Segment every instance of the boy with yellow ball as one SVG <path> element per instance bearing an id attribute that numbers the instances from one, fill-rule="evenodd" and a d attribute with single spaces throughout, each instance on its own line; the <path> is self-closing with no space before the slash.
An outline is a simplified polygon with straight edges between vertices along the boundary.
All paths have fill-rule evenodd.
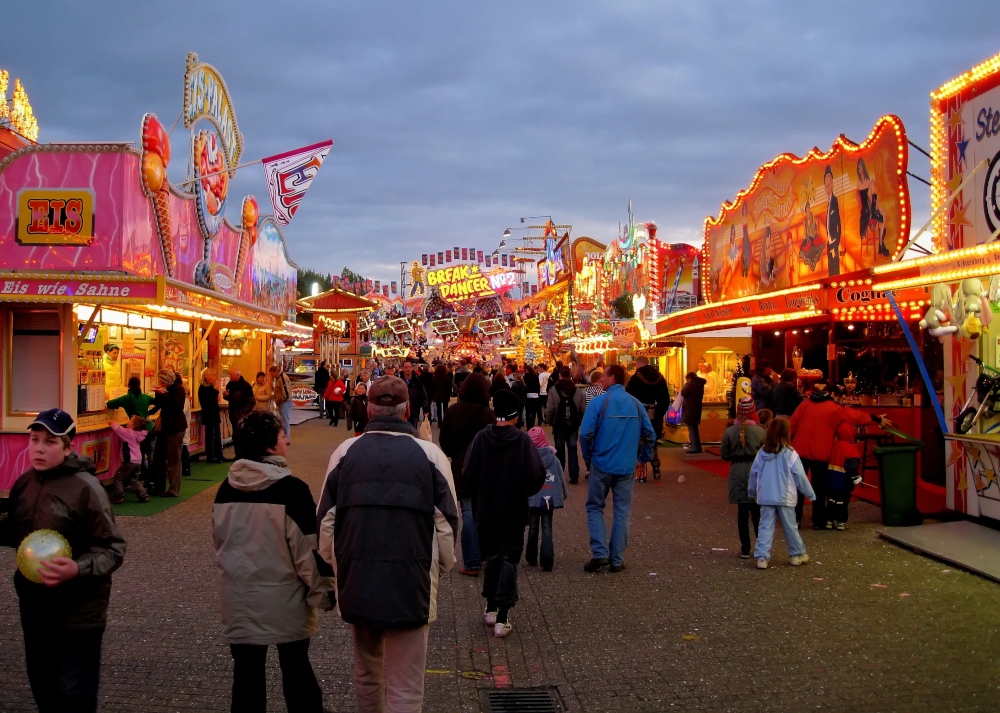
<path id="1" fill-rule="evenodd" d="M 111 574 L 124 562 L 125 542 L 116 525 L 109 499 L 95 474 L 92 462 L 72 451 L 75 423 L 70 415 L 56 408 L 40 413 L 28 428 L 31 432 L 27 452 L 31 466 L 12 487 L 5 511 L 0 517 L 0 544 L 15 548 L 38 530 L 52 530 L 64 537 L 71 550 L 72 557 L 53 557 L 32 563 L 26 555 L 31 539 L 21 551 L 20 564 L 25 568 L 15 574 L 14 581 L 19 600 L 28 678 L 39 711 L 96 711 L 100 669 L 101 649 L 111 589 Z M 39 582 L 29 580 L 26 573 Z"/>

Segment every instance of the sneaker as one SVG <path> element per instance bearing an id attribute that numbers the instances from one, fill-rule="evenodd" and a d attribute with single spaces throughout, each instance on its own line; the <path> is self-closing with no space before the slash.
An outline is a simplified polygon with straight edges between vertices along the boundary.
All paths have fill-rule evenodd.
<path id="1" fill-rule="evenodd" d="M 597 572 L 602 568 L 609 565 L 609 560 L 606 558 L 593 558 L 584 565 L 584 570 L 588 572 Z"/>
<path id="2" fill-rule="evenodd" d="M 828 530 L 832 530 L 834 525 L 835 524 L 831 521 L 827 521 L 825 525 L 825 529 Z"/>
<path id="3" fill-rule="evenodd" d="M 512 624 L 509 620 L 506 622 L 498 622 L 494 624 L 494 636 L 497 638 L 503 638 L 507 636 L 511 633 L 513 628 Z"/>
<path id="4" fill-rule="evenodd" d="M 798 566 L 805 563 L 809 561 L 809 555 L 804 553 L 804 554 L 798 556 L 794 556 L 790 557 L 790 566 Z"/>
<path id="5" fill-rule="evenodd" d="M 614 573 L 619 573 L 625 569 L 625 565 L 626 564 L 622 563 L 618 565 L 610 565 L 609 572 Z"/>
<path id="6" fill-rule="evenodd" d="M 459 573 L 467 576 L 478 577 L 481 571 L 481 568 L 470 568 L 460 567 L 458 570 Z"/>
<path id="7" fill-rule="evenodd" d="M 838 531 L 846 531 L 848 528 L 848 524 L 845 522 L 834 522 L 834 529 Z"/>
<path id="8" fill-rule="evenodd" d="M 492 611 L 485 611 L 483 617 L 483 621 L 485 626 L 491 627 L 496 625 L 497 621 L 496 622 L 498 611 L 494 610 Z"/>
<path id="9" fill-rule="evenodd" d="M 767 569 L 768 565 L 768 560 L 762 557 L 757 559 L 756 563 L 756 567 L 762 570 Z"/>
<path id="10" fill-rule="evenodd" d="M 752 554 L 748 553 L 742 553 L 742 551 L 739 555 L 740 560 L 741 559 L 750 559 Z"/>

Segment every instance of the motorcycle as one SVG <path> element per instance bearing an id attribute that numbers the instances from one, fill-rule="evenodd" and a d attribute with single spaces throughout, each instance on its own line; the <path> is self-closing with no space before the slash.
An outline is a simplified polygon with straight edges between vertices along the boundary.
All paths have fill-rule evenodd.
<path id="1" fill-rule="evenodd" d="M 960 434 L 966 434 L 971 430 L 981 416 L 992 418 L 1000 414 L 1000 371 L 986 364 L 980 359 L 974 356 L 969 357 L 980 366 L 980 372 L 974 388 L 970 394 L 959 415 L 956 419 L 956 431 Z M 978 405 L 974 405 L 974 400 L 978 400 Z"/>

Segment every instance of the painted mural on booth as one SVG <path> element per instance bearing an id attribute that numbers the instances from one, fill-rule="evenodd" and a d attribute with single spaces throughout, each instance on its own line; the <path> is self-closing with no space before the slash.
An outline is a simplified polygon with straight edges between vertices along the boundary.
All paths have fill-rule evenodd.
<path id="1" fill-rule="evenodd" d="M 274 220 L 270 215 L 260 221 L 256 245 L 254 247 L 251 277 L 254 303 L 266 309 L 284 313 L 287 319 L 294 321 L 297 283 L 297 268 L 288 258 L 283 237 Z"/>
<path id="2" fill-rule="evenodd" d="M 907 142 L 902 122 L 894 116 L 881 117 L 868 138 L 859 146 L 841 135 L 827 154 L 814 149 L 801 159 L 785 153 L 760 169 L 750 186 L 731 202 L 725 203 L 718 217 L 705 220 L 705 243 L 709 257 L 703 268 L 702 282 L 706 297 L 713 302 L 783 289 L 888 263 L 908 236 L 910 219 L 909 195 L 906 178 Z"/>

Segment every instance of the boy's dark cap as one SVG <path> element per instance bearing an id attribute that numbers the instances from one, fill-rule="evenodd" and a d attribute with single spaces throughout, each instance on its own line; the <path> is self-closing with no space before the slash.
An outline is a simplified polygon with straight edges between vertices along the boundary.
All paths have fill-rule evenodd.
<path id="1" fill-rule="evenodd" d="M 375 380 L 368 392 L 368 402 L 375 405 L 394 406 L 407 402 L 409 398 L 408 387 L 403 379 L 393 376 L 384 376 Z"/>
<path id="2" fill-rule="evenodd" d="M 67 413 L 58 408 L 54 408 L 40 413 L 28 427 L 28 430 L 32 430 L 40 426 L 55 436 L 70 436 L 75 430 L 75 423 L 73 418 Z"/>
<path id="3" fill-rule="evenodd" d="M 504 421 L 516 419 L 521 409 L 521 400 L 511 389 L 502 389 L 497 391 L 493 398 L 493 407 L 498 421 Z"/>

